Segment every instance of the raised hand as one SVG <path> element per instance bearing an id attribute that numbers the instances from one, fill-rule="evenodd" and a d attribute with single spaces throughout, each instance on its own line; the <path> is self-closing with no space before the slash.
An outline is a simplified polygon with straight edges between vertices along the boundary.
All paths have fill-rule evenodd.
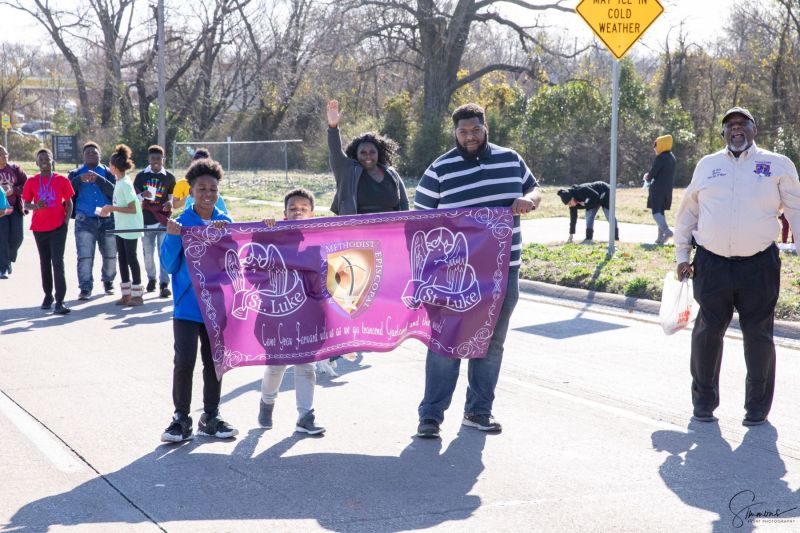
<path id="1" fill-rule="evenodd" d="M 337 128 L 341 117 L 339 106 L 339 102 L 336 100 L 330 100 L 327 105 L 327 121 L 330 128 Z"/>

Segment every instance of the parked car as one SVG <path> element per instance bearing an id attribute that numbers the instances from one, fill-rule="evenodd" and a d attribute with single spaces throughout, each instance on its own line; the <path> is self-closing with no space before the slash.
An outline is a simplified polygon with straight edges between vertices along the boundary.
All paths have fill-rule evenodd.
<path id="1" fill-rule="evenodd" d="M 52 135 L 56 133 L 54 129 L 42 129 L 34 131 L 30 135 L 37 137 L 40 141 L 44 142 L 48 140 Z"/>
<path id="2" fill-rule="evenodd" d="M 19 129 L 26 133 L 32 133 L 38 130 L 53 128 L 51 121 L 45 120 L 32 120 L 21 125 Z"/>

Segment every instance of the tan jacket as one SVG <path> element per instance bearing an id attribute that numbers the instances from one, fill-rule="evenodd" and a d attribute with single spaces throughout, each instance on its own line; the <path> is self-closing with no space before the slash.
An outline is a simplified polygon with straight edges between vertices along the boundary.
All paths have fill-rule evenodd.
<path id="1" fill-rule="evenodd" d="M 713 253 L 725 257 L 747 257 L 762 251 L 773 243 L 780 230 L 778 217 L 782 208 L 793 231 L 800 233 L 800 183 L 795 165 L 787 157 L 759 148 L 754 144 L 737 158 L 725 149 L 705 157 L 697 164 L 691 182 L 684 195 L 678 211 L 674 238 L 678 263 L 689 262 L 693 236 L 697 244 Z"/>

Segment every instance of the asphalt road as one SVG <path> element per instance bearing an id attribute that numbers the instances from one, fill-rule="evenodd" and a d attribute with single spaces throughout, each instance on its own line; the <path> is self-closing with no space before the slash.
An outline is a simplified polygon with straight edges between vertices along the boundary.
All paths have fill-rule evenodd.
<path id="1" fill-rule="evenodd" d="M 689 333 L 666 337 L 650 316 L 569 305 L 524 294 L 513 316 L 494 411 L 504 426 L 503 434 L 487 435 L 459 425 L 466 375 L 462 376 L 440 440 L 424 441 L 414 437 L 424 377 L 424 348 L 415 340 L 388 354 L 366 354 L 355 362 L 340 362 L 341 378 L 320 377 L 315 400 L 317 420 L 329 430 L 323 438 L 301 437 L 293 433 L 295 414 L 291 369 L 276 404 L 274 429 L 264 431 L 256 426 L 261 368 L 231 370 L 224 378 L 222 414 L 242 432 L 230 442 L 198 438 L 181 445 L 162 445 L 158 438 L 171 417 L 171 303 L 148 295 L 145 306 L 132 311 L 113 306 L 113 296 L 98 296 L 88 302 L 69 301 L 74 313 L 63 318 L 40 311 L 38 262 L 32 237 L 28 234 L 13 276 L 0 284 L 0 531 L 406 531 L 411 530 L 557 532 L 612 531 L 753 531 L 752 513 L 782 514 L 776 523 L 758 523 L 758 530 L 800 531 L 800 426 L 798 422 L 800 359 L 797 351 L 779 347 L 777 392 L 769 425 L 748 429 L 742 426 L 744 373 L 741 341 L 728 338 L 722 370 L 722 403 L 717 424 L 690 423 Z M 69 299 L 77 296 L 74 242 L 71 232 L 67 252 Z M 201 406 L 198 368 L 193 408 Z"/>

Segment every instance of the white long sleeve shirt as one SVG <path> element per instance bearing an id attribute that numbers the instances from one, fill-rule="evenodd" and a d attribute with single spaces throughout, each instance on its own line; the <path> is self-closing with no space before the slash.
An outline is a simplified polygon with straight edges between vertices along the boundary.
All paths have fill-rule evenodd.
<path id="1" fill-rule="evenodd" d="M 747 257 L 762 251 L 773 243 L 780 230 L 779 216 L 782 209 L 793 231 L 800 234 L 800 183 L 795 165 L 789 158 L 757 147 L 754 143 L 749 149 L 741 153 L 738 159 L 726 149 L 704 157 L 696 166 L 691 182 L 684 195 L 677 214 L 674 239 L 678 264 L 690 261 L 692 236 L 697 243 L 713 253 L 725 257 Z"/>

